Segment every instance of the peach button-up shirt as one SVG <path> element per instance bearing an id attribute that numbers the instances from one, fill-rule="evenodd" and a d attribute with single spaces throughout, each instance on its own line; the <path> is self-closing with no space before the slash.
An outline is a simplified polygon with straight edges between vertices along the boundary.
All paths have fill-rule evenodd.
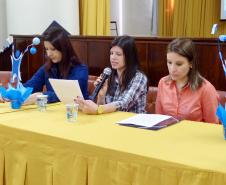
<path id="1" fill-rule="evenodd" d="M 200 88 L 194 91 L 192 91 L 189 85 L 185 86 L 181 91 L 178 91 L 175 81 L 169 80 L 169 76 L 165 76 L 159 81 L 157 98 L 156 101 L 156 113 L 161 114 L 170 115 L 182 119 L 190 120 L 195 121 L 199 121 L 213 123 L 219 123 L 218 119 L 216 115 L 216 111 L 218 104 L 218 95 L 213 85 L 209 81 L 205 80 Z"/>

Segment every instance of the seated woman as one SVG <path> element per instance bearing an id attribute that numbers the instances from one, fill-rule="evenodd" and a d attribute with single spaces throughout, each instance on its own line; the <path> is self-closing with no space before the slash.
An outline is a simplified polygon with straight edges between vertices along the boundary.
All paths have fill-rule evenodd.
<path id="1" fill-rule="evenodd" d="M 56 95 L 49 82 L 49 78 L 62 79 L 78 80 L 81 90 L 83 94 L 84 98 L 88 98 L 88 93 L 87 89 L 88 83 L 88 70 L 87 66 L 81 63 L 78 58 L 74 50 L 73 49 L 69 39 L 66 33 L 62 30 L 58 28 L 53 28 L 43 35 L 44 45 L 48 59 L 47 63 L 40 67 L 40 68 L 33 76 L 33 77 L 24 84 L 22 84 L 26 87 L 33 87 L 33 94 L 26 100 L 25 104 L 31 104 L 35 103 L 37 95 L 41 93 L 45 84 L 46 90 L 47 91 L 43 93 L 48 95 L 48 103 L 51 103 L 59 101 Z"/>
<path id="2" fill-rule="evenodd" d="M 139 113 L 145 113 L 146 98 L 147 90 L 147 77 L 143 73 L 138 70 L 138 57 L 134 39 L 129 36 L 121 36 L 112 41 L 110 52 L 110 60 L 112 72 L 108 80 L 104 84 L 98 94 L 97 99 L 97 104 L 90 100 L 84 100 L 79 97 L 75 99 L 75 102 L 79 104 L 80 108 L 84 113 L 91 114 L 99 114 L 113 112 L 117 110 L 124 111 Z M 102 77 L 100 76 L 95 83 L 96 86 L 100 81 Z"/>
<path id="3" fill-rule="evenodd" d="M 192 41 L 188 39 L 175 39 L 168 45 L 167 52 L 167 64 L 169 75 L 163 78 L 159 81 L 157 98 L 156 101 L 156 113 L 161 114 L 170 115 L 176 117 L 180 119 L 185 119 L 194 121 L 198 121 L 214 123 L 218 123 L 218 120 L 216 116 L 216 111 L 218 104 L 218 96 L 216 91 L 213 85 L 200 75 L 198 71 L 198 62 L 196 57 L 194 45 Z"/>

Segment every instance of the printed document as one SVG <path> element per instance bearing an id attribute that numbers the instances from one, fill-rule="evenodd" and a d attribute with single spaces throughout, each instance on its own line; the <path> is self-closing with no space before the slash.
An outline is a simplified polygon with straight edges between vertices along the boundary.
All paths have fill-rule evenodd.
<path id="1" fill-rule="evenodd" d="M 60 101 L 66 104 L 69 103 L 74 103 L 74 99 L 78 96 L 82 97 L 83 99 L 83 96 L 79 85 L 78 80 L 72 80 L 56 79 L 52 79 L 50 78 L 49 80 L 51 85 Z"/>
<path id="2" fill-rule="evenodd" d="M 156 125 L 164 122 L 168 120 L 174 119 L 174 123 L 175 122 L 179 121 L 177 120 L 171 116 L 158 114 L 138 114 L 136 115 L 131 117 L 127 119 L 117 122 L 118 124 L 123 125 L 133 125 L 139 127 L 148 127 L 146 128 L 152 127 Z M 165 126 L 167 125 L 163 125 L 161 127 Z"/>

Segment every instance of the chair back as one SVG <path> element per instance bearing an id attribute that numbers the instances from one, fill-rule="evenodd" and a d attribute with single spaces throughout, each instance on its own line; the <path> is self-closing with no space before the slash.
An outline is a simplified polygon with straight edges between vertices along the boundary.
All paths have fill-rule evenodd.
<path id="1" fill-rule="evenodd" d="M 6 88 L 8 87 L 8 83 L 10 82 L 11 76 L 11 71 L 0 71 L 0 84 Z"/>
<path id="2" fill-rule="evenodd" d="M 89 75 L 88 82 L 88 92 L 90 96 L 93 92 L 95 88 L 94 83 L 97 78 L 97 76 L 91 75 Z"/>

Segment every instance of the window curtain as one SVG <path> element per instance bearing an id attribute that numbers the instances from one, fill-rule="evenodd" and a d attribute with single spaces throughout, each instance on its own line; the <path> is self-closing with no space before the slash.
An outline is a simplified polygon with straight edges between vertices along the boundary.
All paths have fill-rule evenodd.
<path id="1" fill-rule="evenodd" d="M 212 35 L 210 34 L 213 24 L 216 23 L 220 26 L 219 27 L 217 34 L 222 34 L 226 32 L 226 22 L 220 22 L 220 0 L 159 0 L 158 13 L 158 23 L 159 21 L 158 30 L 158 36 L 165 36 L 182 37 L 180 36 L 189 37 L 216 37 L 216 35 Z"/>
<path id="2" fill-rule="evenodd" d="M 80 34 L 83 35 L 110 35 L 110 0 L 80 0 L 80 8 L 79 6 L 80 12 Z"/>
<path id="3" fill-rule="evenodd" d="M 174 36 L 172 35 L 173 25 L 173 15 L 172 17 L 173 9 L 173 1 L 171 0 L 159 0 L 158 3 L 158 36 Z"/>

